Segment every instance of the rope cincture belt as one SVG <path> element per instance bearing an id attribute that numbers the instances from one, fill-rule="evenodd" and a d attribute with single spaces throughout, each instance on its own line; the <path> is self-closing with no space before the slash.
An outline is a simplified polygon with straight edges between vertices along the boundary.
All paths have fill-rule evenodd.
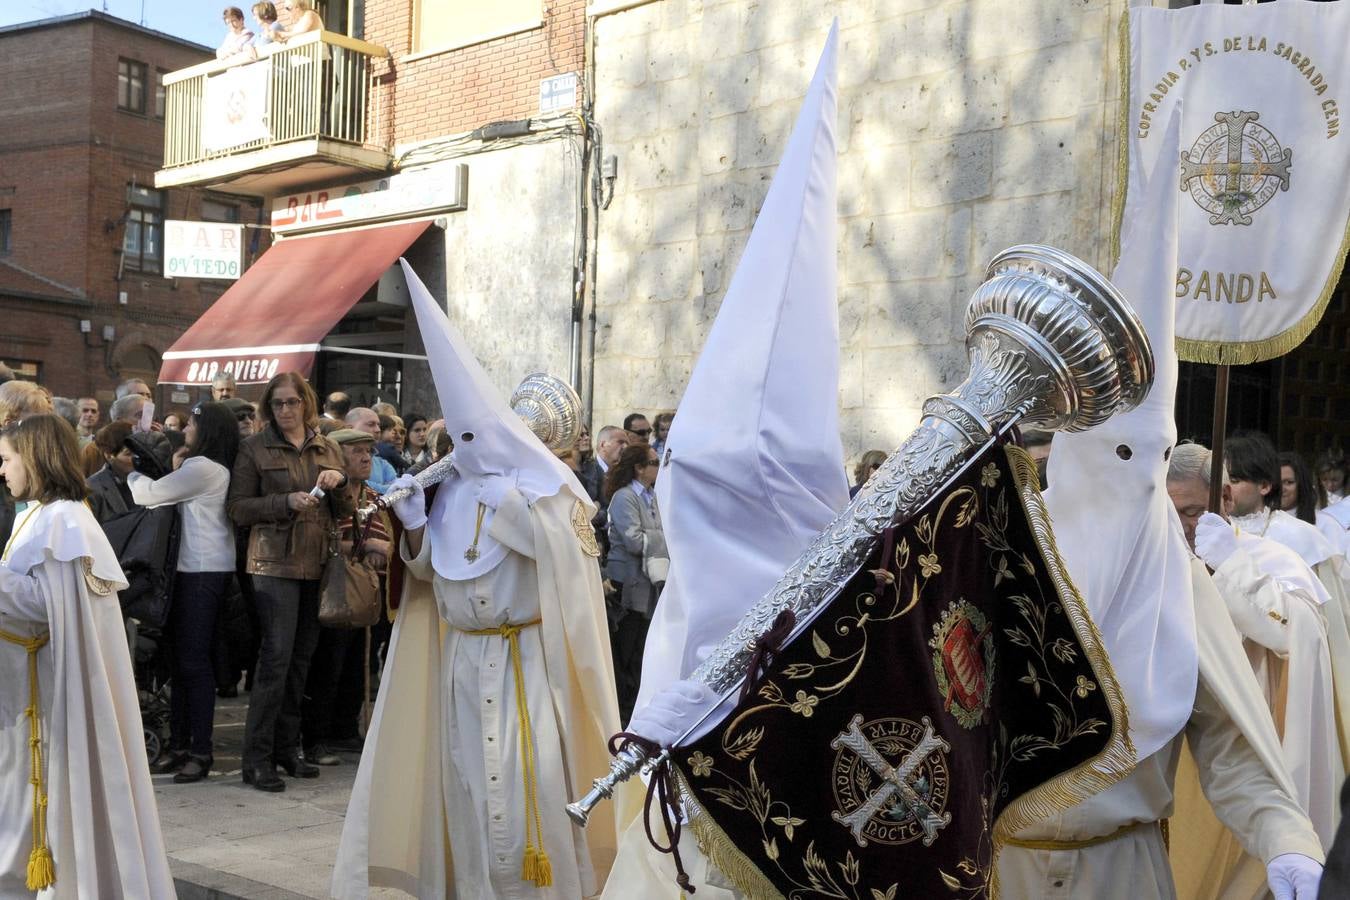
<path id="1" fill-rule="evenodd" d="M 1163 823 L 1156 821 L 1138 822 L 1126 824 L 1105 835 L 1079 840 L 1041 840 L 1008 838 L 1003 842 L 1005 846 L 1036 850 L 1061 851 L 1085 849 L 1115 840 L 1133 832 L 1156 828 L 1164 828 Z"/>
<path id="2" fill-rule="evenodd" d="M 508 624 L 482 629 L 456 629 L 462 633 L 477 636 L 500 636 L 508 642 L 514 679 L 522 762 L 522 777 L 525 796 L 526 840 L 521 873 L 521 880 L 534 883 L 536 887 L 548 887 L 553 885 L 551 863 L 544 846 L 542 822 L 539 806 L 535 752 L 518 637 L 521 630 L 541 624 L 541 618 L 518 624 Z"/>
<path id="3" fill-rule="evenodd" d="M 29 676 L 29 704 L 25 711 L 30 723 L 30 750 L 31 764 L 30 783 L 34 788 L 33 811 L 33 845 L 27 869 L 27 889 L 36 892 L 55 884 L 54 860 L 46 842 L 46 813 L 48 800 L 42 776 L 42 765 L 38 665 L 38 651 L 49 643 L 49 633 L 28 637 L 0 630 L 0 640 L 22 647 L 27 653 Z"/>

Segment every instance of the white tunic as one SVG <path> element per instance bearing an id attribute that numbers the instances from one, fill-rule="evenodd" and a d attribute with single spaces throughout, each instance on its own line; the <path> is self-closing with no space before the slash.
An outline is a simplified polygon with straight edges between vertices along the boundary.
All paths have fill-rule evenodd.
<path id="1" fill-rule="evenodd" d="M 441 768 L 444 772 L 445 816 L 455 859 L 455 890 L 459 897 L 499 897 L 503 900 L 589 897 L 597 889 L 582 834 L 560 812 L 568 802 L 566 779 L 539 626 L 526 627 L 518 637 L 529 717 L 535 740 L 539 805 L 544 825 L 544 847 L 552 861 L 553 888 L 538 888 L 520 879 L 521 859 L 525 852 L 525 801 L 516 692 L 509 642 L 497 634 L 485 637 L 463 632 L 539 619 L 539 585 L 533 561 L 511 551 L 496 569 L 470 582 L 451 582 L 418 565 L 425 555 L 408 566 L 416 576 L 431 575 L 441 619 L 450 625 L 441 639 L 441 659 L 449 661 L 441 675 L 445 715 L 441 724 Z"/>
<path id="2" fill-rule="evenodd" d="M 539 625 L 523 629 L 518 637 L 530 721 L 535 743 L 539 809 L 543 820 L 544 846 L 551 860 L 554 884 L 546 889 L 520 880 L 527 824 L 515 682 L 508 641 L 499 635 L 472 635 L 464 632 L 532 621 L 541 617 L 535 561 L 510 549 L 497 567 L 468 582 L 446 580 L 431 569 L 428 540 L 421 555 L 408 563 L 413 576 L 431 580 L 441 620 L 449 624 L 442 638 L 442 766 L 447 827 L 454 860 L 455 891 L 459 900 L 498 898 L 505 900 L 575 900 L 598 891 L 582 831 L 573 826 L 562 810 L 570 800 Z"/>

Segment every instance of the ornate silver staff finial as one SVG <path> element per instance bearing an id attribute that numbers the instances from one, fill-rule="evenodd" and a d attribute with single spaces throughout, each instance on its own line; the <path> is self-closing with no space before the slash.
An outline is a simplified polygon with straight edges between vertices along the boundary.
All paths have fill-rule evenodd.
<path id="1" fill-rule="evenodd" d="M 865 562 L 879 533 L 911 515 L 1007 425 L 1020 421 L 1048 430 L 1082 431 L 1100 424 L 1114 414 L 1134 408 L 1145 398 L 1154 378 L 1154 360 L 1145 330 L 1128 304 L 1104 276 L 1074 256 L 1044 245 L 1017 245 L 994 257 L 965 314 L 970 373 L 954 391 L 927 399 L 920 424 L 770 590 L 704 660 L 691 676 L 725 697 L 743 680 L 757 637 L 768 630 L 781 611 L 792 610 L 800 628 Z M 583 826 L 595 805 L 650 761 L 642 748 L 629 744 L 586 796 L 566 808 L 572 819 Z"/>
<path id="2" fill-rule="evenodd" d="M 569 384 L 553 376 L 541 373 L 527 375 L 510 398 L 510 407 L 550 451 L 573 447 L 579 433 L 582 408 L 579 396 Z"/>

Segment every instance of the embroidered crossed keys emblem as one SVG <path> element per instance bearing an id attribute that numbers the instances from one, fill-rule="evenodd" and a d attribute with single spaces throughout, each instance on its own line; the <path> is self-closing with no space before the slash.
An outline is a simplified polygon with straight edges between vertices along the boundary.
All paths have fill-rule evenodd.
<path id="1" fill-rule="evenodd" d="M 913 785 L 922 763 L 934 752 L 951 750 L 949 744 L 936 734 L 928 717 L 921 718 L 922 736 L 902 757 L 898 765 L 892 766 L 862 732 L 863 716 L 855 714 L 846 729 L 830 742 L 832 750 L 850 750 L 883 781 L 858 805 L 845 815 L 836 810 L 832 814 L 833 820 L 848 827 L 859 846 L 868 846 L 868 840 L 864 832 L 873 817 L 893 804 L 923 832 L 923 846 L 931 846 L 941 829 L 951 822 L 951 813 L 936 811 Z M 898 794 L 898 804 L 892 803 Z"/>

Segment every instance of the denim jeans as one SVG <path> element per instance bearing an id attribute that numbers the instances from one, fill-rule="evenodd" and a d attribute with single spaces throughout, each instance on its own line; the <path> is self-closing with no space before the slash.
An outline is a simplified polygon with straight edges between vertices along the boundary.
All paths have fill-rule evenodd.
<path id="1" fill-rule="evenodd" d="M 172 667 L 171 706 L 171 748 L 178 751 L 189 750 L 195 755 L 208 756 L 212 754 L 212 735 L 215 698 L 215 681 L 212 663 L 212 650 L 219 608 L 234 574 L 228 572 L 179 572 L 176 577 L 169 621 Z"/>
<path id="2" fill-rule="evenodd" d="M 318 611 L 320 580 L 303 580 L 254 575 L 252 579 L 260 628 L 261 642 L 247 716 L 243 755 L 244 769 L 259 769 L 270 761 L 298 754 L 301 706 L 308 669 L 319 637 Z"/>

